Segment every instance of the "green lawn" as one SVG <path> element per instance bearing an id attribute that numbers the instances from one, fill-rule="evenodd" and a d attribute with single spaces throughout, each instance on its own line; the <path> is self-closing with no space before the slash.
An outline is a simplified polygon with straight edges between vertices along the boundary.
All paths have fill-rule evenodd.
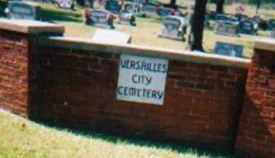
<path id="1" fill-rule="evenodd" d="M 78 131 L 70 131 L 46 126 L 38 124 L 0 109 L 0 158 L 230 158 L 228 157 L 211 154 L 209 152 L 201 151 L 189 148 L 185 148 L 180 146 L 172 146 L 168 144 L 163 144 L 150 142 L 143 140 L 131 140 L 95 133 L 82 134 Z"/>

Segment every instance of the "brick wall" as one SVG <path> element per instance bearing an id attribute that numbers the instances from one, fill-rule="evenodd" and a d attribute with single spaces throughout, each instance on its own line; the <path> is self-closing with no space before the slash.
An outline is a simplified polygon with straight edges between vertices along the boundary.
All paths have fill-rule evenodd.
<path id="1" fill-rule="evenodd" d="M 29 99 L 28 92 L 28 84 L 29 78 L 28 74 L 29 66 L 29 57 L 28 59 L 31 43 L 31 39 L 27 35 L 19 33 L 1 30 L 0 31 L 0 107 L 21 115 L 26 116 L 28 112 L 28 103 Z"/>
<path id="2" fill-rule="evenodd" d="M 220 66 L 216 66 L 208 64 L 201 64 L 176 60 L 169 60 L 169 67 L 166 88 L 164 106 L 120 101 L 116 100 L 116 89 L 118 78 L 118 63 L 120 55 L 103 52 L 73 49 L 49 46 L 37 46 L 36 61 L 38 66 L 37 79 L 40 88 L 34 93 L 38 94 L 39 102 L 37 102 L 39 119 L 47 120 L 70 127 L 79 127 L 87 129 L 97 129 L 123 135 L 138 136 L 144 136 L 153 139 L 171 140 L 183 143 L 206 145 L 210 147 L 215 147 L 233 149 L 243 96 L 243 92 L 247 73 L 247 69 L 243 68 Z"/>
<path id="3" fill-rule="evenodd" d="M 236 152 L 239 157 L 260 158 L 272 158 L 275 154 L 275 56 L 274 51 L 269 50 L 256 49 L 252 61 L 252 63 L 249 69 L 248 77 L 246 85 L 246 89 L 245 100 L 240 121 L 240 125 L 238 134 L 238 138 L 236 148 Z"/>

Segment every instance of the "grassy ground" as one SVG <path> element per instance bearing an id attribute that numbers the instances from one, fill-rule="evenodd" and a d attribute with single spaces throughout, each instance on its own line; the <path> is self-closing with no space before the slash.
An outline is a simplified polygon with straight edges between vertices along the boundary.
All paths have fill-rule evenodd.
<path id="1" fill-rule="evenodd" d="M 94 133 L 84 135 L 80 133 L 76 134 L 77 132 L 53 128 L 41 125 L 27 120 L 0 109 L 0 158 L 78 158 L 76 157 L 83 158 L 229 158 L 229 156 L 225 157 L 226 156 L 215 155 L 192 149 L 181 147 L 174 148 L 168 145 L 142 141 L 132 141 L 121 138 Z"/>

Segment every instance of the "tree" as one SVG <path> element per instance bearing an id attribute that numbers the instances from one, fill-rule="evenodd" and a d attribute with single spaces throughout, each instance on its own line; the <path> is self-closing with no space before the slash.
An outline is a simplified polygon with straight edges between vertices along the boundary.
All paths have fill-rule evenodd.
<path id="1" fill-rule="evenodd" d="M 192 50 L 203 51 L 202 40 L 203 42 L 204 19 L 205 20 L 206 7 L 208 0 L 195 0 L 194 12 L 192 17 L 191 20 L 191 32 L 189 38 L 190 49 Z"/>
<path id="2" fill-rule="evenodd" d="M 176 0 L 170 0 L 170 6 L 176 6 Z"/>
<path id="3" fill-rule="evenodd" d="M 224 4 L 225 0 L 216 0 L 216 13 L 221 13 L 219 14 L 223 13 L 224 10 L 223 9 Z"/>

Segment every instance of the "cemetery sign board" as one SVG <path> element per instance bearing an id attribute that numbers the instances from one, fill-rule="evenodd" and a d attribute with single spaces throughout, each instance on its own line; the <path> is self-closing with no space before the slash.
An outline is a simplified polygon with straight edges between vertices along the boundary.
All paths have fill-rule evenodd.
<path id="1" fill-rule="evenodd" d="M 39 20 L 40 16 L 40 6 L 37 4 L 32 2 L 18 1 L 9 1 L 8 4 L 8 10 L 7 14 L 8 18 L 12 19 L 29 20 Z"/>
<path id="2" fill-rule="evenodd" d="M 119 100 L 137 102 L 155 104 L 159 105 L 163 105 L 164 101 L 165 91 L 166 78 L 168 69 L 168 59 L 155 58 L 145 57 L 126 55 L 121 55 L 119 65 L 119 76 L 117 90 L 117 99 Z"/>

